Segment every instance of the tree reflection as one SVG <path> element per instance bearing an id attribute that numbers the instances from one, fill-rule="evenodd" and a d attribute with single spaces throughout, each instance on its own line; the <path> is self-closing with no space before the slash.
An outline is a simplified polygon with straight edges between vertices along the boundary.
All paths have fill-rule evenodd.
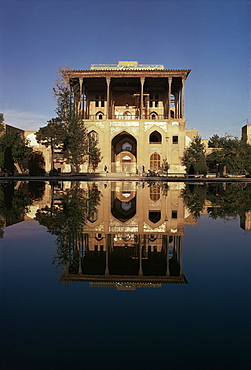
<path id="1" fill-rule="evenodd" d="M 6 226 L 12 225 L 19 222 L 23 221 L 25 214 L 29 212 L 29 207 L 32 203 L 32 201 L 28 195 L 26 190 L 24 186 L 22 186 L 15 190 L 15 182 L 8 183 L 2 184 L 1 183 L 0 190 L 0 235 L 3 236 L 3 227 Z"/>
<path id="2" fill-rule="evenodd" d="M 208 189 L 207 198 L 213 206 L 208 207 L 208 212 L 211 218 L 215 219 L 218 218 L 222 218 L 226 220 L 232 218 L 236 218 L 243 215 L 251 210 L 251 184 L 240 183 L 236 184 L 224 184 L 222 183 L 217 186 L 208 185 Z"/>
<path id="3" fill-rule="evenodd" d="M 205 201 L 206 199 L 207 185 L 198 185 L 188 184 L 182 194 L 183 196 L 185 206 L 187 207 L 192 214 L 194 218 L 198 219 L 204 207 Z"/>
<path id="4" fill-rule="evenodd" d="M 207 205 L 207 211 L 210 217 L 214 219 L 220 218 L 227 220 L 231 218 L 244 217 L 247 212 L 251 211 L 251 184 L 243 183 L 216 183 L 218 184 L 191 185 L 187 185 L 182 195 L 186 206 L 196 219 L 198 219 L 205 205 Z"/>
<path id="5" fill-rule="evenodd" d="M 99 204 L 100 194 L 96 184 L 91 184 L 87 190 L 80 188 L 78 183 L 76 183 L 73 188 L 64 191 L 62 198 L 61 203 L 56 205 L 52 202 L 50 207 L 47 206 L 37 211 L 36 215 L 36 219 L 40 224 L 45 226 L 50 233 L 57 236 L 56 240 L 57 248 L 57 253 L 52 263 L 58 267 L 66 265 L 71 258 L 75 247 L 81 243 L 83 230 L 84 227 L 88 218 L 93 216 L 96 211 L 96 206 Z"/>

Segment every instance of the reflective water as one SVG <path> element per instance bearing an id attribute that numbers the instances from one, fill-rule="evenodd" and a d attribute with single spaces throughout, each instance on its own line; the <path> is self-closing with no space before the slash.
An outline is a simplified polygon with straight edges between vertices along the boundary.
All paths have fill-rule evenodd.
<path id="1" fill-rule="evenodd" d="M 2 236 L 0 240 L 1 272 L 1 343 L 0 369 L 144 369 L 248 369 L 250 364 L 251 321 L 250 317 L 251 301 L 250 293 L 251 283 L 251 186 L 246 184 L 186 185 L 182 183 L 159 184 L 126 182 L 74 183 L 26 183 L 0 184 L 0 217 Z"/>

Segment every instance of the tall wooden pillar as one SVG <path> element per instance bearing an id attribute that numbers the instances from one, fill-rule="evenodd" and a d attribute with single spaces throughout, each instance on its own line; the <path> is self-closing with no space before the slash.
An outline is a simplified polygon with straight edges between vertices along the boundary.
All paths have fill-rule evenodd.
<path id="1" fill-rule="evenodd" d="M 140 233 L 139 236 L 139 245 L 138 243 L 139 251 L 139 269 L 138 274 L 139 276 L 143 276 L 142 263 L 142 237 Z"/>
<path id="2" fill-rule="evenodd" d="M 167 109 L 168 110 L 167 113 L 167 119 L 170 119 L 171 118 L 170 114 L 171 102 L 171 91 L 172 77 L 168 77 L 168 94 Z"/>
<path id="3" fill-rule="evenodd" d="M 106 77 L 107 91 L 107 99 L 106 106 L 107 104 L 106 113 L 106 118 L 109 119 L 110 117 L 110 83 L 111 79 L 110 77 Z"/>
<path id="4" fill-rule="evenodd" d="M 81 78 L 79 78 L 79 86 L 80 90 L 79 105 L 79 109 L 82 119 L 83 117 L 83 79 Z"/>
<path id="5" fill-rule="evenodd" d="M 174 94 L 175 98 L 175 116 L 174 114 L 175 119 L 179 118 L 179 94 L 177 92 Z"/>
<path id="6" fill-rule="evenodd" d="M 169 240 L 169 235 L 167 235 L 166 238 L 167 238 L 166 247 L 166 259 L 167 263 L 166 270 L 166 276 L 170 276 L 170 272 L 169 261 L 169 244 L 170 238 Z"/>
<path id="7" fill-rule="evenodd" d="M 181 99 L 181 117 L 179 118 L 184 118 L 184 90 L 185 82 L 185 78 L 182 78 L 182 84 Z"/>
<path id="8" fill-rule="evenodd" d="M 111 234 L 106 234 L 106 262 L 105 275 L 109 275 L 109 253 L 111 242 Z"/>
<path id="9" fill-rule="evenodd" d="M 143 105 L 144 89 L 144 85 L 145 79 L 144 77 L 140 77 L 141 87 L 140 102 L 140 119 L 143 119 Z"/>

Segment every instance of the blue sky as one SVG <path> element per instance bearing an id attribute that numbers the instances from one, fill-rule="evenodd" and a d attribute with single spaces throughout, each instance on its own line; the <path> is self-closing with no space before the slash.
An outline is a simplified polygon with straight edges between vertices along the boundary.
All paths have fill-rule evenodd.
<path id="1" fill-rule="evenodd" d="M 55 102 L 52 96 L 52 89 L 59 67 L 68 66 L 73 69 L 89 69 L 91 64 L 116 63 L 120 60 L 136 60 L 143 64 L 164 64 L 166 69 L 192 69 L 185 86 L 185 114 L 188 128 L 197 128 L 202 138 L 208 138 L 215 134 L 223 135 L 227 133 L 240 136 L 242 126 L 250 121 L 250 90 L 251 70 L 250 51 L 251 29 L 251 7 L 250 0 L 172 0 L 90 0 L 0 0 L 0 112 L 4 113 L 5 123 L 25 129 L 35 130 L 44 125 L 47 120 L 55 116 Z"/>

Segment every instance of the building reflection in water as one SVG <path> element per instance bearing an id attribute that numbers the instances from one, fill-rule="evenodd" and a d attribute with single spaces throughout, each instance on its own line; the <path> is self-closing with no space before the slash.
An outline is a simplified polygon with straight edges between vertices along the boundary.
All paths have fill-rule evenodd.
<path id="1" fill-rule="evenodd" d="M 184 185 L 180 183 L 162 184 L 146 184 L 131 182 L 113 182 L 109 183 L 100 183 L 99 188 L 102 192 L 100 202 L 95 211 L 88 216 L 84 231 L 80 239 L 74 246 L 74 252 L 66 266 L 61 280 L 69 282 L 78 281 L 89 282 L 91 286 L 115 286 L 119 289 L 133 290 L 139 287 L 159 287 L 163 284 L 173 283 L 178 284 L 188 284 L 182 269 L 182 240 L 184 233 L 184 225 L 189 224 L 196 224 L 195 220 L 185 207 L 181 195 Z M 60 193 L 60 189 L 55 189 L 56 194 Z M 86 182 L 81 186 L 89 186 Z"/>

